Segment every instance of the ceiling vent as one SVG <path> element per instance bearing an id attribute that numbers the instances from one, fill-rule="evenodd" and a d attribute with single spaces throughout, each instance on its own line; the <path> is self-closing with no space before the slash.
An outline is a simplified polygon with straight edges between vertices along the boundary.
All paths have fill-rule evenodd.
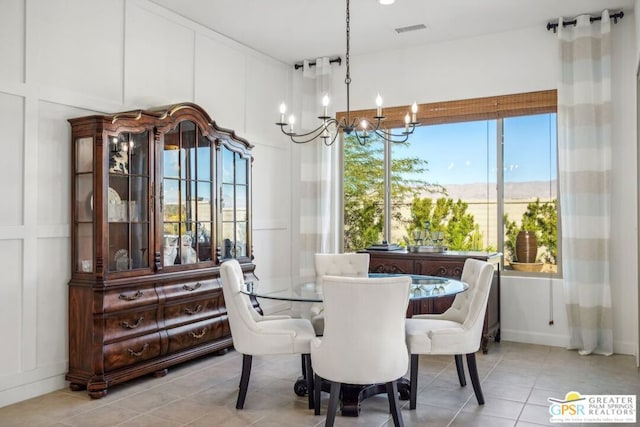
<path id="1" fill-rule="evenodd" d="M 402 27 L 400 27 L 395 29 L 396 33 L 400 34 L 413 31 L 422 30 L 427 28 L 426 25 L 422 24 L 415 24 L 417 25 L 413 25 Z"/>

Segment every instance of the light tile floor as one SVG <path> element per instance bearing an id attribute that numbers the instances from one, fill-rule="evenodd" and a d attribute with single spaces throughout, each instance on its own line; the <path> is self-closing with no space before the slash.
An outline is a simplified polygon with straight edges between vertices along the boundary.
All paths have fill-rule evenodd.
<path id="1" fill-rule="evenodd" d="M 244 411 L 235 409 L 241 363 L 241 356 L 233 350 L 223 355 L 206 357 L 171 368 L 167 376 L 161 378 L 145 377 L 112 387 L 105 398 L 92 401 L 85 392 L 74 392 L 64 389 L 0 409 L 0 426 L 89 426 L 152 426 L 156 427 L 189 426 L 213 426 L 236 427 L 254 425 L 268 427 L 324 426 L 325 416 L 314 416 L 312 410 L 307 409 L 307 398 L 294 395 L 293 385 L 300 373 L 300 358 L 296 356 L 255 357 Z M 640 370 L 635 366 L 635 357 L 622 355 L 604 356 L 580 356 L 575 352 L 559 348 L 502 341 L 491 344 L 489 354 L 478 353 L 477 360 L 486 402 L 482 407 L 477 404 L 471 385 L 459 387 L 453 357 L 421 356 L 418 401 L 417 410 L 408 410 L 408 401 L 401 401 L 405 426 L 479 426 L 486 427 L 550 425 L 547 397 L 563 398 L 569 390 L 585 394 L 640 394 Z M 337 417 L 335 426 L 392 426 L 385 394 L 364 400 L 359 417 Z M 322 413 L 326 413 L 328 395 L 323 392 Z M 597 424 L 584 424 L 589 427 Z"/>

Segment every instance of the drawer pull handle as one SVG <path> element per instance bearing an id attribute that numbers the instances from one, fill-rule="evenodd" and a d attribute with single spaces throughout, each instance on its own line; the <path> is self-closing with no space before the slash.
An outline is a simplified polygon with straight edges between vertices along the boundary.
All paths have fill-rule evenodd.
<path id="1" fill-rule="evenodd" d="M 183 289 L 187 291 L 192 291 L 196 290 L 202 286 L 203 285 L 199 282 L 197 282 L 195 286 L 191 286 L 186 284 L 183 286 Z"/>
<path id="2" fill-rule="evenodd" d="M 193 315 L 201 311 L 203 307 L 200 303 L 195 309 L 192 309 L 188 307 L 187 306 L 184 310 L 187 315 Z"/>
<path id="3" fill-rule="evenodd" d="M 143 295 L 142 291 L 138 290 L 134 295 L 130 296 L 124 295 L 126 294 L 121 294 L 119 295 L 119 299 L 125 300 L 127 301 L 131 301 L 135 300 L 139 298 Z"/>
<path id="4" fill-rule="evenodd" d="M 206 327 L 202 329 L 201 333 L 192 332 L 190 333 L 193 338 L 196 339 L 200 339 L 204 337 L 207 331 L 207 329 Z"/>
<path id="5" fill-rule="evenodd" d="M 144 352 L 148 349 L 149 345 L 147 342 L 139 352 L 137 352 L 129 348 L 127 350 L 130 356 L 134 357 L 138 357 L 142 356 Z"/>
<path id="6" fill-rule="evenodd" d="M 131 324 L 129 324 L 129 322 L 125 320 L 120 323 L 123 328 L 130 329 L 134 329 L 140 326 L 144 320 L 143 317 L 141 317 L 137 319 L 135 323 Z"/>

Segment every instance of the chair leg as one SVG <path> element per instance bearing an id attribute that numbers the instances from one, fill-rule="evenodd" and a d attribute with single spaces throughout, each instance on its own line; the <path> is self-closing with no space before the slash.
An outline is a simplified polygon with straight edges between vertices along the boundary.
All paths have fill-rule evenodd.
<path id="1" fill-rule="evenodd" d="M 402 415 L 400 411 L 400 407 L 399 403 L 398 394 L 397 381 L 386 382 L 386 387 L 389 403 L 390 412 L 391 412 L 395 427 L 404 427 Z"/>
<path id="2" fill-rule="evenodd" d="M 337 382 L 331 382 L 330 397 L 328 407 L 327 415 L 325 423 L 325 427 L 333 427 L 337 411 L 339 400 L 340 402 L 340 396 L 341 383 Z"/>
<path id="3" fill-rule="evenodd" d="M 454 355 L 457 373 L 458 375 L 460 386 L 466 386 L 466 378 L 465 378 L 463 362 L 461 354 L 458 354 Z"/>
<path id="4" fill-rule="evenodd" d="M 321 393 L 322 384 L 321 383 L 322 379 L 319 375 L 315 374 L 314 377 L 314 414 L 316 415 L 320 415 Z"/>
<path id="5" fill-rule="evenodd" d="M 410 363 L 410 410 L 416 409 L 417 399 L 417 390 L 418 374 L 418 370 L 419 354 L 411 354 Z"/>
<path id="6" fill-rule="evenodd" d="M 242 372 L 239 387 L 240 388 L 237 400 L 236 409 L 243 409 L 248 387 L 252 362 L 252 356 L 250 355 L 244 354 L 243 357 Z"/>
<path id="7" fill-rule="evenodd" d="M 303 379 L 307 380 L 306 371 L 305 360 L 305 356 L 303 353 L 301 356 L 301 369 L 303 377 Z"/>
<path id="8" fill-rule="evenodd" d="M 303 370 L 306 381 L 308 398 L 308 409 L 315 409 L 314 400 L 314 382 L 313 377 L 314 379 L 313 372 L 311 362 L 311 358 L 310 354 L 302 354 L 303 362 L 304 370 Z"/>
<path id="9" fill-rule="evenodd" d="M 469 372 L 475 395 L 479 405 L 483 405 L 485 403 L 479 379 L 475 357 L 475 353 L 470 353 L 466 355 Z"/>

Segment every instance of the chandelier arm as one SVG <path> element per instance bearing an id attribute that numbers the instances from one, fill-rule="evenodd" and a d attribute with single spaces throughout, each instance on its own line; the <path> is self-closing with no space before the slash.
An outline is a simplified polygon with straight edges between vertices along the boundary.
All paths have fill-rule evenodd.
<path id="1" fill-rule="evenodd" d="M 320 133 L 316 133 L 312 136 L 306 139 L 299 139 L 302 135 L 291 134 L 287 134 L 292 142 L 296 144 L 305 144 L 313 141 L 319 138 L 323 140 L 323 144 L 327 146 L 331 146 L 337 138 L 338 132 L 333 132 L 331 137 L 327 136 L 325 137 L 321 135 L 322 131 L 318 132 Z"/>
<path id="2" fill-rule="evenodd" d="M 339 133 L 340 132 L 335 132 L 329 142 L 329 138 L 322 138 L 325 145 L 326 146 L 331 146 L 335 141 L 336 140 Z"/>
<path id="3" fill-rule="evenodd" d="M 283 129 L 286 124 L 280 124 L 281 129 L 283 133 L 290 137 L 291 141 L 298 144 L 310 142 L 318 138 L 327 139 L 329 137 L 323 137 L 322 134 L 325 130 L 330 134 L 335 133 L 336 135 L 340 124 L 335 118 L 329 118 L 323 122 L 320 126 L 308 132 L 303 133 L 287 132 Z M 332 144 L 335 139 L 335 135 L 332 139 Z"/>
<path id="4" fill-rule="evenodd" d="M 278 123 L 284 133 L 289 136 L 304 137 L 319 133 L 326 129 L 328 130 L 332 127 L 339 128 L 339 122 L 334 118 L 329 118 L 316 128 L 308 132 L 304 133 L 291 132 L 287 132 L 283 127 L 288 125 L 285 123 Z"/>
<path id="5" fill-rule="evenodd" d="M 364 146 L 366 145 L 368 137 L 361 137 L 361 135 L 357 131 L 353 133 L 359 145 Z"/>
<path id="6" fill-rule="evenodd" d="M 383 133 L 379 130 L 377 129 L 373 132 L 377 135 L 384 139 L 386 141 L 393 143 L 402 143 L 407 141 L 411 132 L 406 132 L 402 134 L 395 134 Z"/>
<path id="7" fill-rule="evenodd" d="M 383 128 L 374 128 L 370 130 L 373 131 L 380 136 L 386 139 L 389 138 L 401 138 L 405 136 L 406 135 L 411 135 L 415 130 L 416 126 L 411 124 L 410 123 L 408 130 L 405 130 L 400 133 L 393 133 L 392 131 L 386 130 Z"/>

